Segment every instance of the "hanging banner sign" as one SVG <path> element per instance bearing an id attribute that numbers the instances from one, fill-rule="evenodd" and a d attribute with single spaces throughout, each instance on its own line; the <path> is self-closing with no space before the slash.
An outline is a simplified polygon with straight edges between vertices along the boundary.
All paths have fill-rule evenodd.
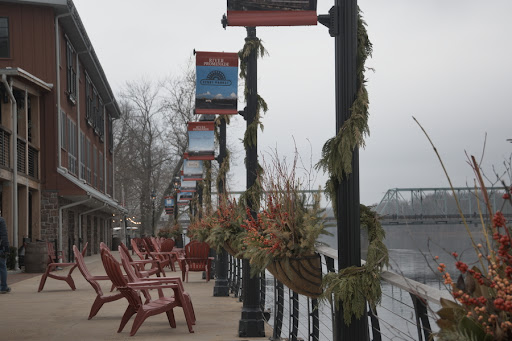
<path id="1" fill-rule="evenodd" d="M 238 90 L 238 53 L 204 52 L 196 52 L 196 91 L 195 114 L 237 114 Z"/>
<path id="2" fill-rule="evenodd" d="M 173 214 L 174 212 L 174 197 L 170 196 L 166 196 L 164 199 L 164 205 L 166 213 L 167 214 Z"/>
<path id="3" fill-rule="evenodd" d="M 313 25 L 317 25 L 317 0 L 227 0 L 227 26 L 244 26 L 248 27 L 265 26 L 290 26 Z"/>
<path id="4" fill-rule="evenodd" d="M 183 163 L 182 174 L 182 180 L 187 181 L 201 181 L 203 178 L 203 161 L 199 160 L 191 160 L 185 159 Z"/>
<path id="5" fill-rule="evenodd" d="M 181 181 L 180 192 L 196 192 L 196 181 L 185 181 L 183 177 L 182 176 Z"/>
<path id="6" fill-rule="evenodd" d="M 188 150 L 188 160 L 214 160 L 214 152 L 215 148 L 214 139 L 214 121 L 202 121 L 200 122 L 188 122 L 188 135 L 189 139 Z"/>
<path id="7" fill-rule="evenodd" d="M 189 201 L 193 199 L 193 193 L 191 192 L 179 192 L 178 195 L 178 205 L 181 202 L 185 201 Z"/>
<path id="8" fill-rule="evenodd" d="M 189 205 L 189 200 L 181 200 L 183 201 L 178 201 L 177 205 L 180 206 L 185 206 Z"/>

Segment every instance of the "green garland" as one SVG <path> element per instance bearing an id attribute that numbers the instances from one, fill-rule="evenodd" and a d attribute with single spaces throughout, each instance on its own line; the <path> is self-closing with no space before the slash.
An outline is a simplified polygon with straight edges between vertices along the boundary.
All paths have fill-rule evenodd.
<path id="1" fill-rule="evenodd" d="M 203 196 L 204 200 L 205 212 L 206 216 L 211 214 L 213 210 L 211 198 L 211 184 L 212 178 L 211 161 L 209 160 L 205 160 L 204 162 L 205 172 L 205 176 L 203 190 Z"/>
<path id="2" fill-rule="evenodd" d="M 369 243 L 366 264 L 360 267 L 354 266 L 342 269 L 337 273 L 330 273 L 324 276 L 323 281 L 324 290 L 323 299 L 329 299 L 333 296 L 337 308 L 342 303 L 345 324 L 350 324 L 352 317 L 361 318 L 366 308 L 366 300 L 370 303 L 373 310 L 381 298 L 380 273 L 389 261 L 388 251 L 383 242 L 385 234 L 375 212 L 364 205 L 360 205 L 360 218 L 361 226 L 367 228 Z M 369 103 L 364 74 L 366 59 L 372 54 L 372 45 L 368 37 L 365 23 L 359 10 L 358 18 L 357 47 L 357 85 L 356 98 L 350 109 L 351 115 L 343 124 L 336 137 L 329 139 L 323 146 L 321 160 L 317 163 L 316 168 L 329 172 L 330 177 L 326 184 L 326 195 L 331 198 L 335 214 L 337 205 L 336 189 L 345 177 L 352 173 L 352 156 L 355 149 L 364 146 L 364 136 L 369 135 L 368 116 Z"/>
<path id="3" fill-rule="evenodd" d="M 259 127 L 263 131 L 264 127 L 261 121 L 261 117 L 260 113 L 262 110 L 265 114 L 268 110 L 267 104 L 262 97 L 257 94 L 257 104 L 255 118 L 253 122 L 247 126 L 243 141 L 245 151 L 249 148 L 257 145 L 257 131 Z M 238 53 L 240 61 L 240 78 L 246 80 L 247 78 L 247 62 L 248 58 L 252 52 L 256 53 L 257 58 L 262 58 L 268 54 L 260 39 L 247 39 L 242 49 Z M 245 191 L 240 200 L 244 200 L 251 199 L 252 202 L 259 205 L 260 199 L 263 191 L 260 179 L 263 172 L 262 168 L 258 163 L 256 171 L 257 179 L 251 187 Z M 249 93 L 246 81 L 245 83 L 244 92 L 245 99 L 247 100 Z"/>
<path id="4" fill-rule="evenodd" d="M 381 296 L 380 274 L 382 270 L 389 262 L 389 257 L 387 249 L 383 242 L 385 233 L 378 219 L 377 214 L 368 207 L 364 205 L 360 205 L 360 218 L 361 226 L 367 229 L 369 243 L 366 264 L 362 266 L 353 266 L 342 269 L 337 273 L 329 273 L 324 276 L 323 281 L 324 292 L 320 298 L 324 300 L 330 300 L 333 295 L 335 304 L 339 310 L 340 301 L 343 307 L 343 314 L 345 323 L 349 326 L 353 315 L 357 319 L 362 317 L 368 301 L 373 311 L 380 302 Z"/>

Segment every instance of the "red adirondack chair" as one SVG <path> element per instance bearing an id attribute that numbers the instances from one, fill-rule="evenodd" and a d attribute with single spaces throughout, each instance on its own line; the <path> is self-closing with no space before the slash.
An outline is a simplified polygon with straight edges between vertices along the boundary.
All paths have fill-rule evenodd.
<path id="1" fill-rule="evenodd" d="M 118 331 L 118 333 L 122 331 L 132 315 L 136 314 L 136 316 L 129 336 L 133 336 L 148 317 L 162 313 L 166 313 L 169 323 L 172 328 L 176 328 L 176 322 L 174 316 L 173 309 L 177 304 L 175 300 L 171 297 L 164 297 L 161 290 L 159 290 L 159 298 L 145 303 L 143 303 L 138 290 L 148 290 L 155 289 L 172 288 L 176 294 L 178 290 L 178 285 L 173 283 L 169 284 L 164 284 L 148 281 L 136 283 L 129 283 L 123 275 L 119 263 L 105 247 L 101 251 L 101 258 L 107 274 L 118 289 L 128 301 L 128 306 L 122 318 Z"/>
<path id="2" fill-rule="evenodd" d="M 191 271 L 206 271 L 206 281 L 210 281 L 211 263 L 214 257 L 208 257 L 209 252 L 210 248 L 206 242 L 200 242 L 192 241 L 185 246 L 184 255 L 183 257 L 179 258 L 180 266 L 182 273 L 182 279 L 188 283 L 188 272 Z"/>
<path id="3" fill-rule="evenodd" d="M 47 255 L 48 261 L 47 267 L 45 272 L 42 276 L 39 285 L 38 292 L 42 291 L 45 285 L 46 281 L 48 277 L 58 280 L 62 280 L 66 282 L 71 288 L 74 291 L 76 288 L 73 278 L 71 277 L 72 273 L 77 266 L 77 262 L 67 262 L 64 251 L 63 250 L 59 256 L 56 252 L 51 242 L 47 242 L 48 251 Z M 51 273 L 59 267 L 66 267 L 71 266 L 68 271 L 66 275 L 59 275 Z M 82 251 L 82 255 L 84 255 L 87 247 L 87 243 Z"/>
<path id="4" fill-rule="evenodd" d="M 92 318 L 96 315 L 103 305 L 105 303 L 111 302 L 123 298 L 123 294 L 119 292 L 111 295 L 105 295 L 98 281 L 105 280 L 111 281 L 108 276 L 93 276 L 89 271 L 84 261 L 83 255 L 79 251 L 75 244 L 73 250 L 77 264 L 78 268 L 84 277 L 86 279 L 96 292 L 96 298 L 92 305 L 88 319 L 90 320 Z"/>
<path id="5" fill-rule="evenodd" d="M 121 247 L 119 247 L 120 255 L 123 267 L 124 268 L 130 282 L 135 283 L 147 281 L 154 283 L 174 283 L 178 285 L 178 294 L 174 299 L 176 302 L 177 306 L 182 307 L 187 323 L 190 332 L 193 333 L 192 325 L 194 325 L 196 320 L 191 298 L 189 293 L 185 291 L 182 281 L 179 277 L 153 278 L 142 278 L 134 271 L 134 267 L 129 264 L 129 252 Z M 147 299 L 149 297 L 149 293 L 143 291 L 143 292 Z"/>
<path id="6" fill-rule="evenodd" d="M 120 245 L 126 252 L 129 258 L 129 262 L 135 267 L 135 271 L 138 273 L 139 277 L 148 277 L 154 274 L 156 274 L 159 278 L 161 273 L 165 277 L 166 275 L 164 269 L 163 269 L 166 264 L 162 264 L 162 262 L 157 259 L 148 259 L 134 260 L 129 253 L 128 247 L 123 243 L 121 241 Z M 151 268 L 146 270 L 145 266 L 147 264 L 151 264 Z"/>
<path id="7" fill-rule="evenodd" d="M 174 254 L 171 250 L 170 252 L 165 252 L 161 250 L 159 242 L 155 238 L 151 238 L 150 240 L 152 245 L 151 245 L 154 251 L 150 252 L 149 253 L 151 257 L 160 261 L 163 267 L 164 266 L 168 266 L 170 267 L 172 271 L 176 271 L 173 261 L 174 260 L 176 259 L 175 252 Z M 144 239 L 144 243 L 147 243 L 146 239 Z"/>

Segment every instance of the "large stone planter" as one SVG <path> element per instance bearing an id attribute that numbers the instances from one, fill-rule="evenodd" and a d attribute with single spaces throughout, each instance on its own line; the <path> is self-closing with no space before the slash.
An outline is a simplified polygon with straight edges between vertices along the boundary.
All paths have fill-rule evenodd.
<path id="1" fill-rule="evenodd" d="M 287 258 L 273 261 L 266 269 L 278 280 L 289 288 L 298 293 L 314 299 L 319 297 L 322 293 L 322 272 L 320 255 L 315 253 L 313 256 L 306 256 L 299 258 Z"/>

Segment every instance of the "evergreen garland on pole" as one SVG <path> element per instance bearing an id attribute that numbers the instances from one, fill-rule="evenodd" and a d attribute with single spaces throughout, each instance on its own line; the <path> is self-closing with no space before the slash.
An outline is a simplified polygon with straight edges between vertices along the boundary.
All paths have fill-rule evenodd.
<path id="1" fill-rule="evenodd" d="M 261 117 L 260 112 L 266 113 L 268 110 L 267 104 L 261 96 L 257 95 L 257 107 L 254 121 L 248 126 L 244 135 L 243 143 L 246 150 L 250 147 L 257 145 L 257 131 L 259 127 L 263 131 L 264 127 L 261 121 Z M 252 40 L 246 40 L 243 48 L 238 53 L 240 61 L 240 78 L 246 80 L 247 78 L 247 60 L 250 54 L 255 51 L 257 58 L 262 58 L 268 54 L 261 41 L 259 38 Z M 257 204 L 259 208 L 260 199 L 262 194 L 261 174 L 263 173 L 263 169 L 258 162 L 257 171 L 256 169 L 257 178 L 253 186 L 245 191 L 240 200 L 245 201 L 249 197 L 253 198 L 252 202 Z M 247 85 L 245 82 L 244 91 L 244 95 L 246 99 L 249 97 Z"/>
<path id="2" fill-rule="evenodd" d="M 359 267 L 353 266 L 339 270 L 339 272 L 326 274 L 323 279 L 324 292 L 321 298 L 329 300 L 334 296 L 334 301 L 337 307 L 342 304 L 345 324 L 349 325 L 353 315 L 358 319 L 364 314 L 367 300 L 373 310 L 381 299 L 380 273 L 389 261 L 388 251 L 383 242 L 385 233 L 375 212 L 364 205 L 360 205 L 360 224 L 367 229 L 369 242 L 366 264 Z M 356 97 L 350 110 L 351 115 L 344 123 L 337 135 L 326 142 L 323 147 L 321 160 L 317 163 L 316 168 L 328 172 L 330 177 L 326 184 L 326 194 L 331 198 L 334 211 L 336 216 L 337 199 L 335 190 L 344 178 L 352 173 L 352 153 L 357 148 L 364 147 L 364 137 L 369 134 L 368 118 L 369 99 L 365 85 L 366 81 L 364 75 L 366 59 L 372 54 L 372 45 L 368 37 L 365 23 L 359 10 L 358 18 L 357 73 L 357 86 Z"/>

